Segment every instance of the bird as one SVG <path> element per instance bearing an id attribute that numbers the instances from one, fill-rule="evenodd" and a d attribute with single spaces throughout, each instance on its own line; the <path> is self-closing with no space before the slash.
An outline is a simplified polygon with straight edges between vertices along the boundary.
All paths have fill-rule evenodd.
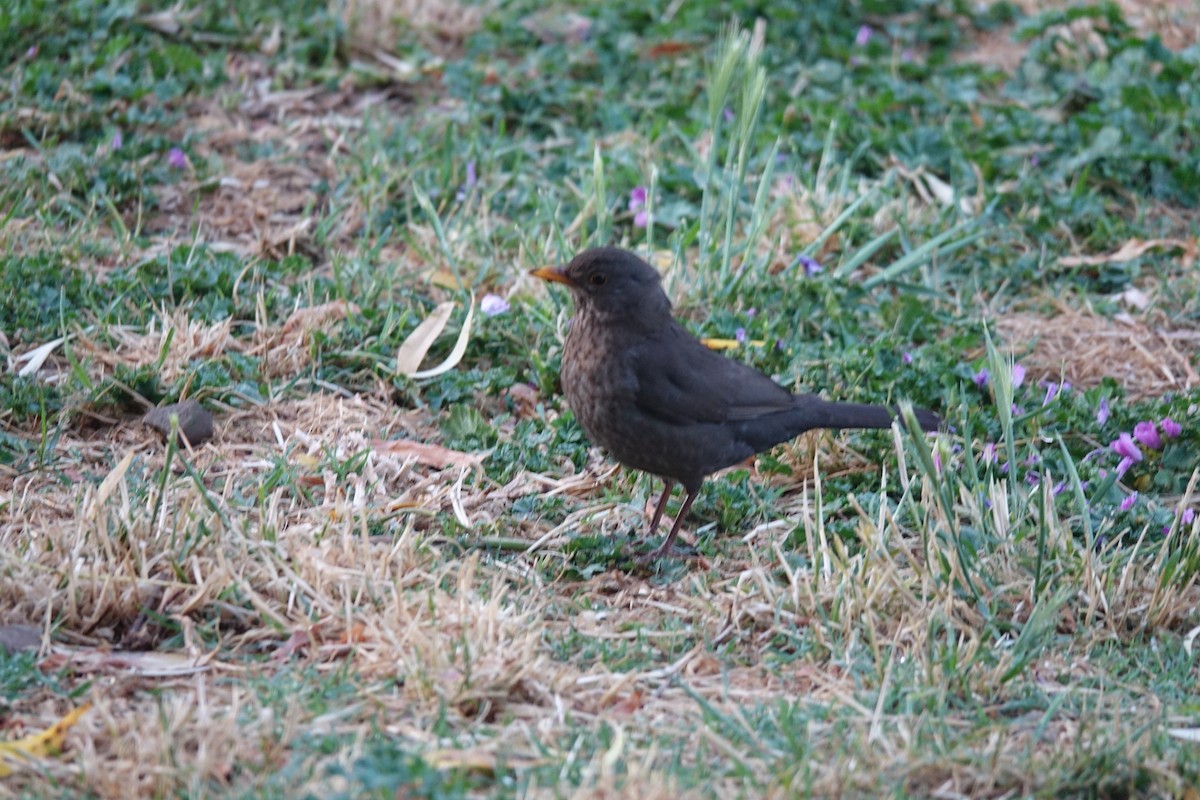
<path id="1" fill-rule="evenodd" d="M 648 535 L 655 533 L 675 484 L 683 486 L 686 496 L 663 543 L 640 559 L 645 563 L 670 555 L 682 524 L 708 476 L 812 429 L 889 429 L 897 412 L 890 407 L 827 401 L 813 394 L 794 394 L 754 368 L 712 350 L 686 330 L 674 317 L 658 271 L 633 252 L 609 245 L 584 250 L 564 266 L 548 266 L 530 270 L 532 276 L 568 287 L 576 311 L 567 328 L 559 378 L 569 405 L 588 437 L 623 465 L 660 477 L 665 486 L 649 525 Z M 913 409 L 923 430 L 936 431 L 941 421 L 931 410 Z"/>

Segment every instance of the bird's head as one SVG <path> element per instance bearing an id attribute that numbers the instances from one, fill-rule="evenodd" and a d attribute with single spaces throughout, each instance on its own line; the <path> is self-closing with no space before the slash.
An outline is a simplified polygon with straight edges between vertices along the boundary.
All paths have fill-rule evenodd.
<path id="1" fill-rule="evenodd" d="M 532 275 L 544 280 L 565 284 L 570 290 L 579 313 L 594 313 L 605 318 L 628 318 L 651 322 L 670 315 L 670 303 L 662 289 L 658 272 L 638 256 L 629 251 L 614 247 L 598 247 L 581 252 L 564 267 L 545 267 L 531 271 Z"/>

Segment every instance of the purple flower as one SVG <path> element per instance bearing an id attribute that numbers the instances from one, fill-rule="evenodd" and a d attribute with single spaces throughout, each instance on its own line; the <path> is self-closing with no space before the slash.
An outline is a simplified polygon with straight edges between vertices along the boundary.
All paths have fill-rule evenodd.
<path id="1" fill-rule="evenodd" d="M 1170 418 L 1165 418 L 1160 422 L 1163 433 L 1168 439 L 1178 437 L 1182 430 L 1181 426 Z"/>
<path id="2" fill-rule="evenodd" d="M 934 449 L 933 455 L 933 459 L 936 473 L 941 475 L 942 469 L 942 465 L 941 461 L 940 450 Z"/>
<path id="3" fill-rule="evenodd" d="M 629 211 L 634 212 L 634 226 L 640 228 L 645 228 L 648 223 L 648 213 L 645 207 L 647 202 L 647 189 L 643 186 L 637 186 L 630 193 L 628 204 Z"/>
<path id="4" fill-rule="evenodd" d="M 1030 471 L 1026 473 L 1025 482 L 1032 486 L 1040 485 L 1040 474 L 1036 471 Z"/>
<path id="5" fill-rule="evenodd" d="M 1153 422 L 1148 421 L 1144 421 L 1136 424 L 1133 431 L 1133 437 L 1142 445 L 1153 450 L 1161 450 L 1162 446 L 1162 441 Z"/>
<path id="6" fill-rule="evenodd" d="M 478 183 L 476 168 L 476 164 L 474 160 L 469 160 L 466 165 L 466 171 L 465 188 L 470 189 L 474 187 Z"/>
<path id="7" fill-rule="evenodd" d="M 1121 511 L 1129 511 L 1136 503 L 1138 499 L 1138 493 L 1135 491 L 1121 501 L 1120 506 Z"/>
<path id="8" fill-rule="evenodd" d="M 910 63 L 914 61 L 915 57 L 914 51 L 910 48 L 906 48 L 902 50 L 901 57 L 902 62 L 906 63 Z"/>
<path id="9" fill-rule="evenodd" d="M 1117 465 L 1117 473 L 1118 477 L 1123 477 L 1128 470 L 1136 461 L 1135 459 L 1127 457 L 1123 457 Z M 1101 469 L 1101 477 L 1105 477 L 1105 471 Z"/>
<path id="10" fill-rule="evenodd" d="M 865 47 L 869 42 L 872 35 L 872 30 L 870 26 L 863 24 L 858 30 L 855 37 L 855 45 L 859 47 Z"/>
<path id="11" fill-rule="evenodd" d="M 1057 383 L 1049 381 L 1042 381 L 1039 385 L 1044 385 L 1046 389 L 1046 393 L 1043 402 L 1043 407 L 1049 404 L 1058 394 L 1061 389 L 1065 390 L 1066 384 L 1061 387 Z"/>
<path id="12" fill-rule="evenodd" d="M 984 463 L 995 463 L 997 460 L 996 447 L 994 443 L 989 442 L 984 445 L 981 457 Z"/>
<path id="13" fill-rule="evenodd" d="M 1052 496 L 1056 496 L 1062 493 L 1067 487 L 1066 481 L 1060 481 L 1052 487 Z"/>
<path id="14" fill-rule="evenodd" d="M 1184 524 L 1191 524 L 1195 518 L 1195 510 L 1192 508 L 1187 508 L 1182 512 L 1181 519 Z"/>
<path id="15" fill-rule="evenodd" d="M 1128 459 L 1133 463 L 1141 462 L 1143 458 L 1143 454 L 1134 442 L 1129 433 L 1122 432 L 1117 439 L 1110 442 L 1110 448 L 1124 459 Z"/>
<path id="16" fill-rule="evenodd" d="M 807 276 L 811 277 L 823 271 L 822 265 L 815 259 L 802 253 L 797 259 L 797 263 L 802 266 Z"/>
<path id="17" fill-rule="evenodd" d="M 25 53 L 25 57 L 30 60 L 34 58 L 38 55 L 39 49 L 37 44 L 31 46 L 27 49 Z"/>
<path id="18" fill-rule="evenodd" d="M 123 136 L 121 131 L 117 130 L 114 134 L 111 141 L 111 150 L 115 151 L 121 149 L 123 145 Z"/>
<path id="19" fill-rule="evenodd" d="M 735 118 L 734 112 L 730 108 L 726 107 L 723 110 L 723 117 L 726 122 L 732 122 Z"/>
<path id="20" fill-rule="evenodd" d="M 990 377 L 990 372 L 985 366 L 972 376 L 972 379 L 976 386 L 981 388 L 989 383 Z"/>
<path id="21" fill-rule="evenodd" d="M 1040 159 L 1037 153 L 1030 156 L 1030 167 L 1037 168 L 1040 164 Z"/>
<path id="22" fill-rule="evenodd" d="M 745 328 L 739 326 L 735 331 L 735 338 L 738 344 L 741 345 L 745 343 L 747 336 Z"/>
<path id="23" fill-rule="evenodd" d="M 483 314 L 490 317 L 505 313 L 510 309 L 509 303 L 501 297 L 495 294 L 487 293 L 482 299 L 480 305 L 480 309 Z"/>
<path id="24" fill-rule="evenodd" d="M 902 363 L 905 365 L 911 365 L 913 362 L 913 357 L 912 353 L 908 351 L 904 351 L 902 354 Z"/>
<path id="25" fill-rule="evenodd" d="M 1096 415 L 1097 424 L 1103 426 L 1108 421 L 1110 414 L 1109 404 L 1107 398 L 1101 398 Z"/>
<path id="26" fill-rule="evenodd" d="M 752 307 L 746 311 L 746 315 L 748 319 L 754 319 L 757 313 L 756 309 Z"/>
<path id="27" fill-rule="evenodd" d="M 177 147 L 171 147 L 167 156 L 167 162 L 170 167 L 177 169 L 183 169 L 187 167 L 187 158 L 183 151 Z"/>
<path id="28" fill-rule="evenodd" d="M 1022 385 L 1026 375 L 1026 369 L 1021 365 L 1015 362 L 1012 368 L 1012 385 L 1014 389 Z"/>

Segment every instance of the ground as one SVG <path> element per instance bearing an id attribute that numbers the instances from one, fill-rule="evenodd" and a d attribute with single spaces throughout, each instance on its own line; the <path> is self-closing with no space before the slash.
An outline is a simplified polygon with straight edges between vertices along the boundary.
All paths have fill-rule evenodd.
<path id="1" fill-rule="evenodd" d="M 304 3 L 284 14 L 266 3 L 219 9 L 188 2 L 154 14 L 129 3 L 24 1 L 0 12 L 2 197 L 0 439 L 0 742 L 21 740 L 84 706 L 59 752 L 23 763 L 1 755 L 0 796 L 627 797 L 1200 797 L 1195 644 L 1199 613 L 1200 294 L 1195 264 L 1200 194 L 1200 13 L 1192 3 L 810 4 L 764 10 L 751 3 Z M 570 301 L 525 274 L 599 242 L 637 248 L 660 268 L 678 314 L 692 330 L 790 387 L 855 401 L 909 401 L 941 412 L 945 431 L 811 433 L 711 479 L 684 527 L 687 557 L 642 568 L 632 559 L 660 486 L 591 448 L 562 398 L 557 374 Z M 190 443 L 142 424 L 149 408 L 187 401 L 213 415 L 214 437 Z"/>

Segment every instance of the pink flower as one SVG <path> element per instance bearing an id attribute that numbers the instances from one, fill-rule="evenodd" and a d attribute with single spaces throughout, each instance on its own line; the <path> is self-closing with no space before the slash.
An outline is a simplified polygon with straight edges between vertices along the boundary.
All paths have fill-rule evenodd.
<path id="1" fill-rule="evenodd" d="M 497 295 L 489 293 L 482 298 L 480 305 L 480 309 L 483 314 L 490 317 L 505 313 L 510 309 L 509 303 Z"/>
<path id="2" fill-rule="evenodd" d="M 170 167 L 177 169 L 184 169 L 188 166 L 187 158 L 183 151 L 177 147 L 172 147 L 169 151 L 167 157 L 167 162 Z"/>
<path id="3" fill-rule="evenodd" d="M 643 186 L 637 186 L 630 193 L 628 204 L 629 211 L 634 212 L 634 226 L 640 228 L 645 228 L 648 223 L 648 213 L 646 209 L 647 197 L 647 189 Z"/>
<path id="4" fill-rule="evenodd" d="M 1026 370 L 1021 364 L 1014 363 L 1012 370 L 1012 385 L 1014 389 L 1022 385 L 1026 375 Z"/>
<path id="5" fill-rule="evenodd" d="M 1162 446 L 1162 441 L 1153 422 L 1148 421 L 1144 421 L 1136 424 L 1133 431 L 1133 436 L 1141 445 L 1154 450 L 1161 450 Z"/>
<path id="6" fill-rule="evenodd" d="M 1141 462 L 1143 458 L 1143 454 L 1134 442 L 1129 433 L 1122 432 L 1117 439 L 1110 442 L 1110 448 L 1124 459 L 1129 459 L 1133 463 Z"/>
<path id="7" fill-rule="evenodd" d="M 1136 460 L 1128 457 L 1123 457 L 1118 464 L 1117 469 L 1117 476 L 1122 477 L 1135 462 L 1136 464 Z M 1101 477 L 1105 477 L 1105 471 L 1101 469 Z"/>
<path id="8" fill-rule="evenodd" d="M 872 35 L 872 30 L 870 26 L 863 24 L 858 30 L 855 37 L 855 44 L 859 47 L 865 47 L 869 42 Z"/>
<path id="9" fill-rule="evenodd" d="M 1138 499 L 1138 493 L 1135 491 L 1121 501 L 1120 506 L 1121 511 L 1129 511 L 1136 503 Z"/>
<path id="10" fill-rule="evenodd" d="M 1184 524 L 1191 524 L 1195 518 L 1195 510 L 1192 508 L 1187 508 L 1182 512 L 1181 519 Z"/>
<path id="11" fill-rule="evenodd" d="M 1168 439 L 1178 437 L 1182 430 L 1181 426 L 1170 418 L 1165 418 L 1160 423 L 1164 434 Z"/>
<path id="12" fill-rule="evenodd" d="M 1109 404 L 1108 403 L 1107 398 L 1101 398 L 1096 415 L 1097 424 L 1103 425 L 1108 421 L 1110 414 Z"/>

